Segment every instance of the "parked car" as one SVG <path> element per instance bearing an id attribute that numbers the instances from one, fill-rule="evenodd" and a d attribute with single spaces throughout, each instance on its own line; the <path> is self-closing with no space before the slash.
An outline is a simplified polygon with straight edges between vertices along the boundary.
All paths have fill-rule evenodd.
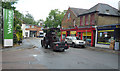
<path id="1" fill-rule="evenodd" d="M 74 36 L 68 36 L 65 38 L 65 42 L 68 42 L 66 43 L 73 46 L 71 47 L 83 47 L 84 49 L 85 45 L 85 41 L 81 40 Z"/>

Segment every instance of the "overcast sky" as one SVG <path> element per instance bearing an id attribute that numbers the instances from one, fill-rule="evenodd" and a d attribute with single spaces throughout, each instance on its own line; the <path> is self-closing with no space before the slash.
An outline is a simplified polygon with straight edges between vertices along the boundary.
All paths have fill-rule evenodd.
<path id="1" fill-rule="evenodd" d="M 41 19 L 45 20 L 48 15 L 50 11 L 50 10 L 55 9 L 59 9 L 61 11 L 66 10 L 70 7 L 80 8 L 87 9 L 88 9 L 99 3 L 103 3 L 111 5 L 111 6 L 117 8 L 118 10 L 118 1 L 120 1 L 120 0 L 19 0 L 17 4 L 13 5 L 17 7 L 16 10 L 19 10 L 21 13 L 26 14 L 28 10 L 28 13 L 32 14 L 36 21 L 37 20 Z"/>

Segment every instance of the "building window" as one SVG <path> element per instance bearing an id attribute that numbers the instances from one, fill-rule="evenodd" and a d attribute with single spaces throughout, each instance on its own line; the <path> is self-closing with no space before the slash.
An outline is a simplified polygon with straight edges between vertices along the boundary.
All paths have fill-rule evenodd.
<path id="1" fill-rule="evenodd" d="M 31 27 L 34 28 L 34 26 Z"/>
<path id="2" fill-rule="evenodd" d="M 80 19 L 80 25 L 83 25 L 83 16 L 81 16 Z"/>
<path id="3" fill-rule="evenodd" d="M 108 8 L 105 12 L 106 14 L 110 14 Z"/>
<path id="4" fill-rule="evenodd" d="M 91 14 L 90 23 L 92 25 L 96 24 L 95 23 L 94 14 Z"/>
<path id="5" fill-rule="evenodd" d="M 74 18 L 73 21 L 74 27 L 76 22 Z"/>
<path id="6" fill-rule="evenodd" d="M 114 38 L 114 32 L 113 31 L 115 30 L 110 30 L 112 31 L 108 30 L 108 31 L 104 30 L 102 31 L 98 31 L 98 43 L 105 44 L 110 44 L 111 40 L 114 40 L 113 36 Z"/>
<path id="7" fill-rule="evenodd" d="M 86 15 L 85 18 L 85 25 L 88 25 L 88 15 Z"/>
<path id="8" fill-rule="evenodd" d="M 29 28 L 29 25 L 26 25 L 25 28 Z"/>
<path id="9" fill-rule="evenodd" d="M 68 19 L 70 19 L 70 13 L 68 13 Z"/>

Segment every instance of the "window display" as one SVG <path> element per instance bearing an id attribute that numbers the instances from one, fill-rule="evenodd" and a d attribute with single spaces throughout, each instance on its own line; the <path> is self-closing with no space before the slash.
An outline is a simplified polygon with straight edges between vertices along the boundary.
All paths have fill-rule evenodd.
<path id="1" fill-rule="evenodd" d="M 108 32 L 104 31 L 99 31 L 98 34 L 98 43 L 110 44 L 111 40 L 114 40 L 114 32 L 112 31 L 106 31 Z"/>

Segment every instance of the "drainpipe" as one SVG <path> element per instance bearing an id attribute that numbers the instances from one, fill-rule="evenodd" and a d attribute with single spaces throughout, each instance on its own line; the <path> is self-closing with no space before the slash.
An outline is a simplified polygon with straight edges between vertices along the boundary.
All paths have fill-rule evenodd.
<path id="1" fill-rule="evenodd" d="M 97 26 L 95 26 L 96 33 L 95 36 L 95 48 L 96 46 L 97 42 L 97 38 L 98 34 L 97 36 L 98 29 L 97 31 Z"/>

